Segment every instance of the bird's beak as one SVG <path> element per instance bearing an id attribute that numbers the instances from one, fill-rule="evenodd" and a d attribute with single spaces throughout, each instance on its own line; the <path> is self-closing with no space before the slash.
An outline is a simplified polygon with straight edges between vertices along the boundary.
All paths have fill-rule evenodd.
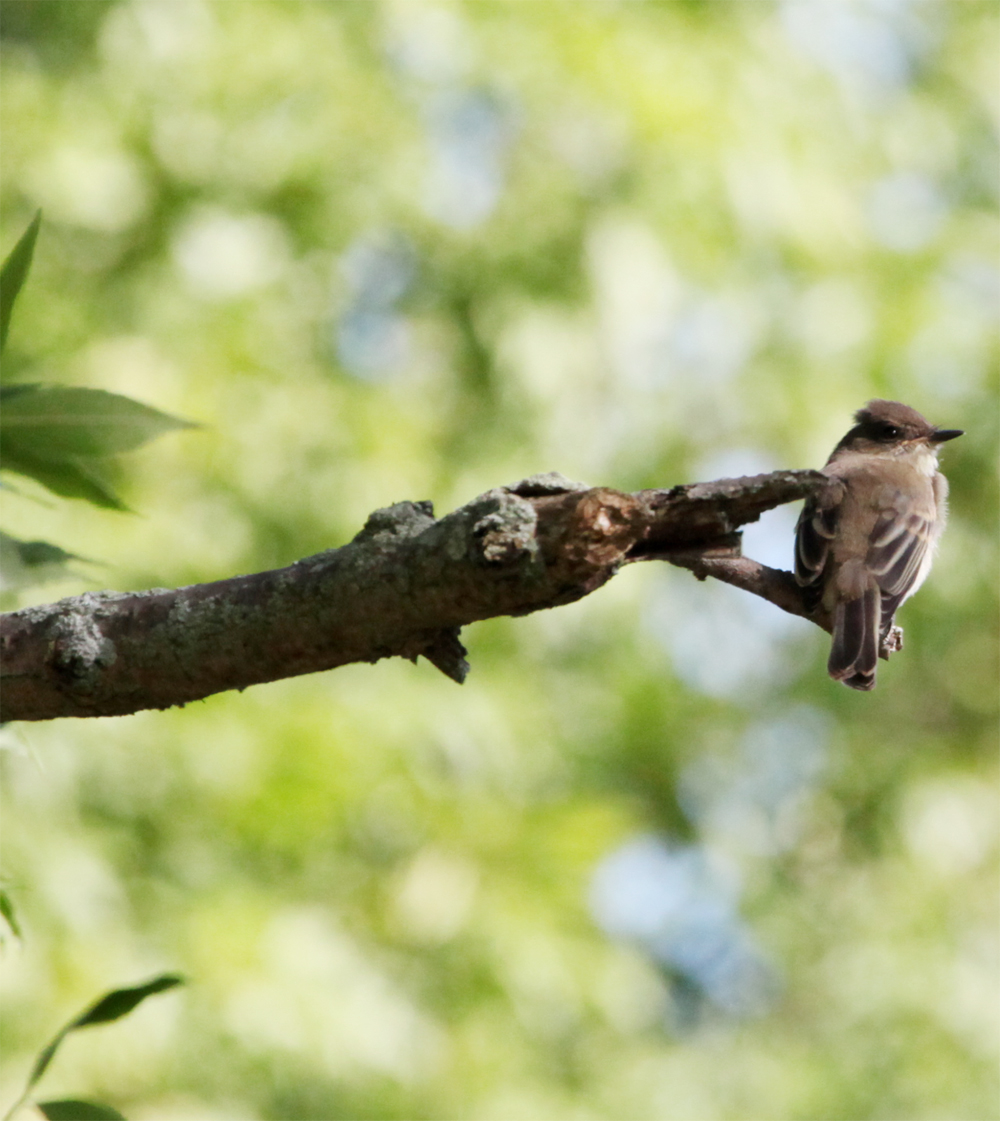
<path id="1" fill-rule="evenodd" d="M 964 430 L 945 430 L 937 429 L 930 435 L 929 440 L 933 443 L 939 443 L 951 440 L 964 434 Z"/>

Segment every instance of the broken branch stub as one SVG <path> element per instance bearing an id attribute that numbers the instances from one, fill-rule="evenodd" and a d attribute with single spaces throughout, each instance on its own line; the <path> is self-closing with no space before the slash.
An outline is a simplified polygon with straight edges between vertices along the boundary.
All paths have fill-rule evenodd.
<path id="1" fill-rule="evenodd" d="M 810 614 L 791 574 L 776 572 L 739 556 L 737 528 L 774 506 L 810 495 L 826 481 L 817 471 L 787 472 L 627 494 L 610 488 L 590 488 L 550 473 L 487 492 L 439 520 L 428 502 L 403 502 L 374 512 L 352 542 L 279 569 L 181 588 L 134 593 L 89 593 L 0 617 L 3 664 L 1 717 L 9 721 L 123 714 L 187 703 L 226 690 L 385 657 L 425 657 L 455 681 L 462 681 L 469 669 L 458 633 L 468 623 L 500 615 L 520 615 L 573 602 L 600 587 L 628 562 L 662 558 L 744 588 L 797 615 Z"/>

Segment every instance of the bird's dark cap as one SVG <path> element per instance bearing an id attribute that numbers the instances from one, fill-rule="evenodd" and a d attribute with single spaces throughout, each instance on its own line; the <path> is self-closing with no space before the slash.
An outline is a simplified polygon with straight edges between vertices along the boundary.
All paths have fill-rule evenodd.
<path id="1" fill-rule="evenodd" d="M 899 402 L 880 399 L 873 399 L 855 413 L 854 420 L 859 426 L 874 423 L 888 423 L 904 428 L 931 431 L 934 427 L 916 410 Z"/>
<path id="2" fill-rule="evenodd" d="M 873 399 L 854 415 L 854 420 L 862 431 L 874 427 L 891 425 L 901 430 L 909 438 L 922 438 L 933 443 L 941 443 L 958 437 L 964 434 L 964 430 L 936 428 L 914 409 L 899 402 L 880 399 Z"/>

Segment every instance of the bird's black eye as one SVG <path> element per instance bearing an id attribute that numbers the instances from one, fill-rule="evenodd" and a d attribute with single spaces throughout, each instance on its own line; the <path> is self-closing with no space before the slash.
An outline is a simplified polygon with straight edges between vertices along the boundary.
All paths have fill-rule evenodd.
<path id="1" fill-rule="evenodd" d="M 897 426 L 890 423 L 885 423 L 880 426 L 878 434 L 880 439 L 891 440 L 898 438 L 901 434 L 901 429 Z"/>

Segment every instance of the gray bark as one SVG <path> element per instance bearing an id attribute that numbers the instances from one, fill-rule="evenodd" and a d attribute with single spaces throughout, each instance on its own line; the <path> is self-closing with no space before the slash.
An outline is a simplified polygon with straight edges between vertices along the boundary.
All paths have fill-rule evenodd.
<path id="1" fill-rule="evenodd" d="M 469 672 L 459 634 L 461 626 L 493 616 L 520 615 L 573 602 L 600 587 L 628 562 L 659 558 L 734 584 L 829 630 L 829 619 L 811 614 L 793 576 L 741 557 L 737 528 L 774 506 L 806 497 L 826 483 L 819 471 L 779 471 L 771 474 L 627 494 L 607 488 L 591 488 L 548 474 L 490 491 L 439 520 L 428 502 L 405 502 L 374 512 L 350 544 L 303 559 L 286 568 L 176 589 L 128 593 L 88 593 L 0 617 L 3 721 L 113 715 L 180 705 L 221 691 L 386 657 L 426 658 L 457 683 Z"/>

